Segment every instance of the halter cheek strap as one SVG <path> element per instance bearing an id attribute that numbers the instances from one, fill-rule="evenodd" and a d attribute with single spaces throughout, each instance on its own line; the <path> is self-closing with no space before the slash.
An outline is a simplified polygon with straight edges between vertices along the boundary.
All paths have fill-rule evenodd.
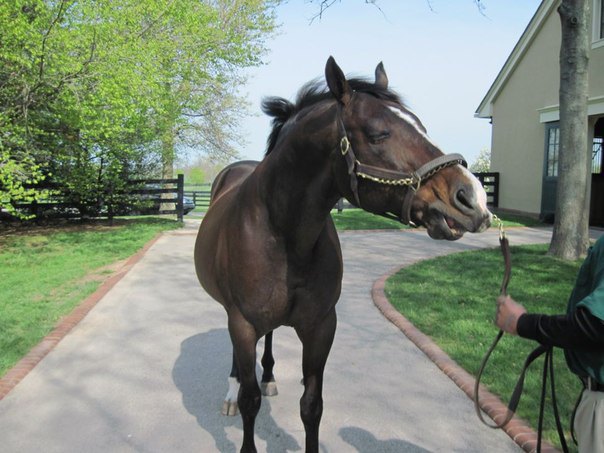
<path id="1" fill-rule="evenodd" d="M 356 159 L 350 143 L 346 135 L 344 135 L 340 142 L 340 151 L 345 160 L 347 166 L 347 170 L 350 180 L 350 187 L 355 199 L 355 202 L 358 207 L 361 207 L 358 191 L 358 181 L 356 175 Z"/>
<path id="2" fill-rule="evenodd" d="M 397 220 L 405 224 L 414 225 L 410 218 L 412 202 L 416 192 L 423 182 L 444 168 L 459 164 L 468 167 L 465 159 L 459 154 L 451 154 L 440 156 L 425 164 L 410 174 L 361 163 L 356 157 L 346 133 L 341 115 L 338 119 L 340 132 L 342 137 L 340 141 L 340 151 L 345 160 L 350 180 L 350 187 L 356 203 L 359 208 L 361 207 L 358 189 L 358 178 L 365 179 L 379 184 L 393 186 L 402 186 L 406 188 L 400 213 L 396 215 L 388 212 L 377 213 L 388 218 Z"/>

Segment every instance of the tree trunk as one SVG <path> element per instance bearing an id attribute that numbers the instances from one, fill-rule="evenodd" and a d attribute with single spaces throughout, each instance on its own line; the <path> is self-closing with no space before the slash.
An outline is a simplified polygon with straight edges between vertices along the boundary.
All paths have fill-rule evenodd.
<path id="1" fill-rule="evenodd" d="M 164 133 L 162 137 L 161 143 L 162 149 L 162 178 L 167 179 L 172 179 L 174 174 L 174 157 L 175 153 L 174 148 L 175 147 L 174 134 L 172 128 L 168 128 Z"/>
<path id="2" fill-rule="evenodd" d="M 553 235 L 549 250 L 550 254 L 563 259 L 576 259 L 585 255 L 589 244 L 589 193 L 591 153 L 588 145 L 587 110 L 588 84 L 589 40 L 590 0 L 563 0 L 558 10 L 561 21 L 562 36 L 560 54 L 560 145 L 555 219 Z"/>

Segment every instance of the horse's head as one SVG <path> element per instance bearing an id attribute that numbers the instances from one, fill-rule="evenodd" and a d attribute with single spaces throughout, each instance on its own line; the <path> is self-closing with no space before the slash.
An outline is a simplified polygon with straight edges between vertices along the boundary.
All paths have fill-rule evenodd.
<path id="1" fill-rule="evenodd" d="M 431 238 L 454 240 L 459 238 L 466 232 L 482 232 L 490 225 L 492 215 L 486 207 L 486 193 L 477 179 L 464 166 L 463 158 L 458 155 L 447 156 L 431 141 L 419 119 L 403 105 L 398 96 L 388 89 L 388 79 L 381 63 L 377 66 L 375 84 L 354 80 L 348 80 L 331 56 L 326 65 L 326 78 L 329 89 L 338 102 L 338 112 L 337 127 L 341 140 L 338 151 L 334 153 L 334 168 L 339 189 L 349 201 L 368 211 L 379 214 L 392 213 L 402 221 L 425 226 Z"/>

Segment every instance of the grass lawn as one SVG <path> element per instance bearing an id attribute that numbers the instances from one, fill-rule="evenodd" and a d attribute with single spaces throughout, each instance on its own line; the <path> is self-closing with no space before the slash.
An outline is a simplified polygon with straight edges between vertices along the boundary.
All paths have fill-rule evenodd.
<path id="1" fill-rule="evenodd" d="M 388 229 L 408 229 L 409 227 L 397 221 L 388 219 L 377 215 L 372 214 L 357 208 L 344 209 L 340 214 L 337 210 L 332 210 L 331 214 L 337 229 L 340 231 L 353 230 Z M 537 220 L 524 217 L 505 214 L 499 216 L 502 220 L 505 227 L 526 226 L 535 226 L 540 224 Z"/>
<path id="2" fill-rule="evenodd" d="M 369 213 L 361 209 L 355 208 L 348 208 L 350 209 L 345 209 L 340 213 L 336 210 L 332 210 L 331 215 L 336 227 L 339 231 L 354 230 L 389 229 L 407 229 L 409 227 L 400 223 L 400 222 Z"/>
<path id="3" fill-rule="evenodd" d="M 387 281 L 386 294 L 391 303 L 420 330 L 431 337 L 446 353 L 471 374 L 476 375 L 481 359 L 498 332 L 493 322 L 496 309 L 495 300 L 498 295 L 503 273 L 503 260 L 499 249 L 464 252 L 422 262 L 402 270 Z M 547 245 L 512 247 L 512 276 L 508 290 L 509 294 L 524 305 L 528 311 L 552 314 L 565 312 L 568 298 L 581 262 L 565 262 L 546 255 Z M 483 383 L 507 404 L 524 360 L 537 343 L 505 334 L 492 356 L 483 377 Z M 562 351 L 555 350 L 556 387 L 559 406 L 564 428 L 569 429 L 569 419 L 581 387 L 578 379 L 567 370 Z M 542 358 L 527 373 L 524 392 L 517 412 L 536 429 L 539 407 Z M 548 404 L 545 417 L 545 438 L 558 446 L 551 408 Z"/>
<path id="4" fill-rule="evenodd" d="M 182 225 L 173 220 L 149 217 L 115 221 L 115 226 L 110 227 L 103 224 L 92 224 L 74 225 L 55 228 L 32 228 L 0 234 L 0 377 L 47 334 L 52 330 L 62 316 L 66 315 L 79 303 L 98 288 L 104 279 L 113 272 L 112 265 L 131 256 L 161 231 L 178 228 Z"/>

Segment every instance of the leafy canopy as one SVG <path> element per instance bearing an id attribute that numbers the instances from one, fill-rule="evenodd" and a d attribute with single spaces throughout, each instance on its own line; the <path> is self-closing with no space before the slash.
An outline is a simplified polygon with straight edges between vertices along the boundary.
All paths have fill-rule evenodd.
<path id="1" fill-rule="evenodd" d="M 0 207 L 11 210 L 12 203 L 42 197 L 48 194 L 28 185 L 47 179 L 69 187 L 70 196 L 82 201 L 95 198 L 108 184 L 116 188 L 128 177 L 156 174 L 159 165 L 183 147 L 200 149 L 211 155 L 234 156 L 237 139 L 236 125 L 246 106 L 238 97 L 237 89 L 244 81 L 242 69 L 260 64 L 266 51 L 265 42 L 275 29 L 274 0 L 103 0 L 92 2 L 68 0 L 14 0 L 0 3 L 0 117 Z"/>

